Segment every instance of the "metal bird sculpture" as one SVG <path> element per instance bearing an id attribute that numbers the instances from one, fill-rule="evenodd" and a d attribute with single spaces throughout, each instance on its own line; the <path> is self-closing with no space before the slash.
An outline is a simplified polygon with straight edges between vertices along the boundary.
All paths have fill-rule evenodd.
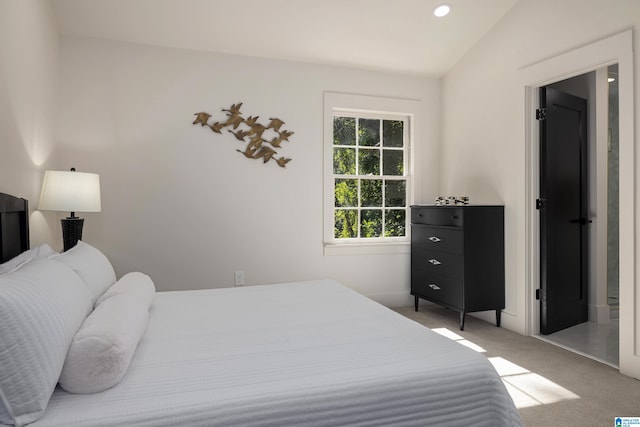
<path id="1" fill-rule="evenodd" d="M 261 147 L 263 142 L 266 142 L 259 136 L 253 136 L 255 137 L 251 138 L 247 146 L 248 147 L 256 148 L 260 148 Z"/>
<path id="2" fill-rule="evenodd" d="M 291 159 L 289 158 L 281 157 L 277 159 L 276 160 L 276 161 L 279 166 L 284 168 L 289 161 L 291 161 Z"/>
<path id="3" fill-rule="evenodd" d="M 194 125 L 197 124 L 201 124 L 201 126 L 205 126 L 206 125 L 208 120 L 211 116 L 210 114 L 203 112 L 199 112 L 201 113 L 195 113 L 196 117 L 196 118 L 193 123 Z"/>
<path id="4" fill-rule="evenodd" d="M 241 102 L 237 104 L 233 104 L 229 109 L 223 109 L 221 110 L 230 114 L 228 115 L 239 115 L 240 113 L 240 109 L 243 103 Z"/>
<path id="5" fill-rule="evenodd" d="M 236 131 L 229 130 L 229 132 L 233 134 L 236 138 L 237 139 L 241 141 L 244 141 L 244 138 L 252 134 L 251 133 L 244 130 L 240 130 Z"/>
<path id="6" fill-rule="evenodd" d="M 263 125 L 259 123 L 256 123 L 251 126 L 251 133 L 257 136 L 263 137 L 262 136 L 264 132 L 265 132 L 267 128 Z"/>
<path id="7" fill-rule="evenodd" d="M 247 144 L 243 150 L 235 150 L 241 153 L 246 157 L 254 160 L 262 158 L 264 163 L 274 160 L 280 167 L 284 168 L 291 160 L 291 158 L 283 157 L 276 158 L 277 152 L 275 149 L 280 149 L 283 141 L 289 141 L 289 137 L 295 133 L 287 130 L 279 131 L 285 122 L 276 118 L 269 118 L 269 124 L 266 126 L 258 122 L 259 116 L 250 116 L 245 119 L 240 110 L 244 103 L 240 102 L 220 110 L 226 113 L 226 120 L 222 122 L 216 121 L 211 124 L 207 123 L 211 115 L 205 112 L 195 113 L 196 118 L 193 122 L 194 125 L 208 126 L 215 133 L 222 134 L 222 129 L 229 127 L 228 132 L 233 134 L 237 140 L 244 142 L 248 138 Z M 270 137 L 262 137 L 269 130 Z M 270 146 L 262 145 L 268 142 Z"/>
<path id="8" fill-rule="evenodd" d="M 286 130 L 285 131 L 279 132 L 278 131 L 278 136 L 274 137 L 272 140 L 268 141 L 271 145 L 277 148 L 280 148 L 282 142 L 284 141 L 288 141 L 288 137 L 295 133 L 290 131 Z"/>
<path id="9" fill-rule="evenodd" d="M 263 163 L 267 163 L 276 153 L 277 155 L 276 151 L 266 146 L 264 146 L 259 149 L 259 151 L 255 153 L 253 157 L 254 159 L 263 158 Z"/>
<path id="10" fill-rule="evenodd" d="M 268 141 L 273 147 L 280 148 L 281 144 L 281 143 L 283 140 L 284 139 L 280 136 L 276 136 L 278 137 L 275 137 L 269 141 Z"/>
<path id="11" fill-rule="evenodd" d="M 259 116 L 251 116 L 246 119 L 245 120 L 245 124 L 251 127 L 252 126 L 256 123 Z"/>
<path id="12" fill-rule="evenodd" d="M 241 153 L 246 157 L 252 159 L 254 158 L 254 155 L 258 148 L 246 147 L 244 151 L 237 149 L 236 151 L 240 152 Z"/>
<path id="13" fill-rule="evenodd" d="M 274 129 L 275 131 L 279 131 L 280 128 L 285 122 L 279 119 L 275 118 L 270 118 L 269 120 L 271 121 L 267 127 L 269 129 Z"/>
<path id="14" fill-rule="evenodd" d="M 218 122 L 214 122 L 211 126 L 210 124 L 209 126 L 212 130 L 213 131 L 220 134 L 222 133 L 221 131 L 225 126 L 226 125 Z"/>
<path id="15" fill-rule="evenodd" d="M 241 123 L 242 125 L 243 119 L 241 116 L 237 115 L 230 115 L 226 122 L 225 121 L 224 126 L 233 126 L 234 130 L 235 128 L 236 130 Z"/>
<path id="16" fill-rule="evenodd" d="M 278 132 L 279 136 L 278 138 L 282 140 L 280 141 L 289 141 L 289 139 L 288 138 L 296 132 L 285 130 L 281 132 Z"/>

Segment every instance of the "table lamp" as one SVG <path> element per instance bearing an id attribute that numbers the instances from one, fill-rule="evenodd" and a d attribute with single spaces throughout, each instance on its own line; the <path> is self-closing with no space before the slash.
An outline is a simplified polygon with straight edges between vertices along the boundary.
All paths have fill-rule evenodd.
<path id="1" fill-rule="evenodd" d="M 101 206 L 99 174 L 76 172 L 74 167 L 69 171 L 45 171 L 38 209 L 50 211 L 70 211 L 70 216 L 61 220 L 64 246 L 64 252 L 75 246 L 82 237 L 84 219 L 76 216 L 74 212 L 101 212 Z"/>

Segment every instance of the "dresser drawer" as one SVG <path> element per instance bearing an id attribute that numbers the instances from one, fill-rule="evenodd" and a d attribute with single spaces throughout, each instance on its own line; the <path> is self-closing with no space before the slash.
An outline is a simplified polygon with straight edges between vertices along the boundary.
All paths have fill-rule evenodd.
<path id="1" fill-rule="evenodd" d="M 415 295 L 456 308 L 463 308 L 463 285 L 460 280 L 434 275 L 427 275 L 422 272 L 413 270 L 412 275 L 412 281 L 411 292 Z"/>
<path id="2" fill-rule="evenodd" d="M 422 247 L 426 249 L 461 254 L 463 253 L 463 231 L 460 229 L 453 229 L 438 227 L 433 227 L 425 225 L 412 224 L 412 229 L 411 242 L 414 247 Z"/>
<path id="3" fill-rule="evenodd" d="M 439 226 L 462 227 L 462 222 L 463 212 L 461 207 L 446 207 L 442 206 L 436 207 L 432 206 L 428 207 L 412 206 L 411 211 L 411 224 L 419 224 Z"/>
<path id="4" fill-rule="evenodd" d="M 464 271 L 463 256 L 456 254 L 439 251 L 430 250 L 420 247 L 414 247 L 411 253 L 411 268 L 422 270 L 430 274 L 442 275 L 454 278 L 462 279 L 464 276 Z"/>

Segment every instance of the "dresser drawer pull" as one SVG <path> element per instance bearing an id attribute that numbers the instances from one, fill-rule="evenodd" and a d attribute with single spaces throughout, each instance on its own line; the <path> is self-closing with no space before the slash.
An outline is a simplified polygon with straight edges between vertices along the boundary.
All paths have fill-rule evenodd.
<path id="1" fill-rule="evenodd" d="M 442 240 L 436 236 L 431 236 L 430 238 L 429 236 L 429 240 L 434 243 L 440 242 Z"/>
<path id="2" fill-rule="evenodd" d="M 441 289 L 438 285 L 434 284 L 430 284 L 428 285 L 431 289 L 435 290 L 439 290 Z"/>
<path id="3" fill-rule="evenodd" d="M 429 261 L 433 266 L 442 264 L 441 262 L 436 259 L 430 259 Z"/>

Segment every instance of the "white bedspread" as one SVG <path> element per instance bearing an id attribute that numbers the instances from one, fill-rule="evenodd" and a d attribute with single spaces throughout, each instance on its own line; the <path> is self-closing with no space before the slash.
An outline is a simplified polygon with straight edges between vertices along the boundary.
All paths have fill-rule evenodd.
<path id="1" fill-rule="evenodd" d="M 127 373 L 118 385 L 104 392 L 87 395 L 72 395 L 57 388 L 43 417 L 32 426 L 209 426 L 392 425 L 501 426 L 522 425 L 519 416 L 498 375 L 484 356 L 425 328 L 333 281 L 326 281 L 195 291 L 157 293 L 151 310 L 148 328 L 138 347 Z"/>

